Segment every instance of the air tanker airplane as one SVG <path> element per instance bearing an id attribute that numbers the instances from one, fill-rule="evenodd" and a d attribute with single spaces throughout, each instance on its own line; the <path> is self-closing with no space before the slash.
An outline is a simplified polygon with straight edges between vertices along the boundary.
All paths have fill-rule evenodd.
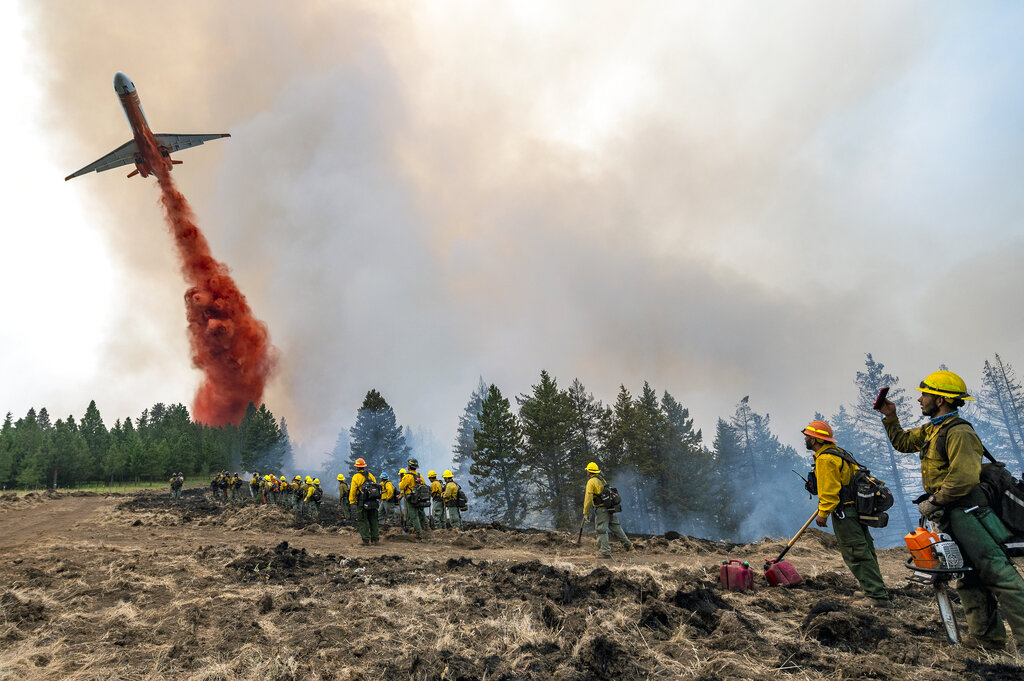
<path id="1" fill-rule="evenodd" d="M 145 133 L 153 134 L 150 130 L 141 106 L 139 97 L 134 85 L 126 74 L 119 72 L 115 74 L 113 83 L 133 133 L 133 139 L 103 157 L 66 177 L 65 181 L 92 172 L 101 172 L 132 163 L 137 167 L 126 177 L 131 177 L 138 174 L 145 178 L 154 172 L 146 163 L 141 152 L 140 143 Z M 231 136 L 226 133 L 204 134 L 176 134 L 158 133 L 154 136 L 164 157 L 170 158 L 170 153 L 200 145 L 207 141 Z M 181 161 L 171 160 L 171 164 L 181 164 Z"/>

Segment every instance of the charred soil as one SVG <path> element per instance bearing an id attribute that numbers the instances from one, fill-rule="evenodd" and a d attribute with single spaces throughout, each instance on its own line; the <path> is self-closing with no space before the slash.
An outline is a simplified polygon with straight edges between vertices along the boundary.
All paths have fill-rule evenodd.
<path id="1" fill-rule="evenodd" d="M 363 547 L 355 530 L 341 518 L 337 503 L 325 503 L 319 518 L 300 518 L 285 508 L 217 503 L 205 490 L 188 490 L 180 503 L 154 493 L 123 497 L 45 495 L 16 501 L 0 497 L 0 527 L 11 548 L 0 557 L 0 678 L 39 679 L 632 679 L 885 679 L 958 680 L 1024 678 L 1020 657 L 952 648 L 945 642 L 931 595 L 925 587 L 906 583 L 903 550 L 880 551 L 883 573 L 895 599 L 892 611 L 852 607 L 857 585 L 843 564 L 831 535 L 811 530 L 787 556 L 806 578 L 795 588 L 770 588 L 759 575 L 753 592 L 725 592 L 716 581 L 722 558 L 741 558 L 755 565 L 782 549 L 778 540 L 738 545 L 679 536 L 637 538 L 638 550 L 600 561 L 592 534 L 576 547 L 568 533 L 475 525 L 463 532 L 440 529 L 421 542 L 396 527 L 385 528 L 380 546 Z"/>

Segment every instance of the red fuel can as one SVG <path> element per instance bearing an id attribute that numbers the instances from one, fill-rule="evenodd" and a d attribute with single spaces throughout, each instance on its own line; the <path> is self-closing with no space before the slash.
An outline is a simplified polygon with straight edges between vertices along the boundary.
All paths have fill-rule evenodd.
<path id="1" fill-rule="evenodd" d="M 771 586 L 789 586 L 798 584 L 802 582 L 802 577 L 791 563 L 787 561 L 772 561 L 766 560 L 765 565 L 765 577 Z"/>
<path id="2" fill-rule="evenodd" d="M 720 570 L 720 582 L 725 589 L 732 591 L 746 591 L 753 588 L 753 572 L 749 567 L 749 563 L 734 559 L 731 560 L 723 561 Z"/>

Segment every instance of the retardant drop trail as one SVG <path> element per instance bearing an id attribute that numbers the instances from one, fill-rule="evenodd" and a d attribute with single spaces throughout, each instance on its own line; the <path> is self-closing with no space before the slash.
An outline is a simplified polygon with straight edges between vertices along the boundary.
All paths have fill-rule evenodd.
<path id="1" fill-rule="evenodd" d="M 152 133 L 147 133 L 142 151 L 146 161 L 153 170 L 162 193 L 161 200 L 169 228 L 174 238 L 182 264 L 182 273 L 190 287 L 185 294 L 185 300 L 193 364 L 204 373 L 193 404 L 193 419 L 215 426 L 240 422 L 249 401 L 260 405 L 264 388 L 276 365 L 277 352 L 271 343 L 266 325 L 255 317 L 230 274 L 227 266 L 213 258 L 207 240 L 198 227 L 194 214 L 186 198 L 176 187 L 170 175 L 171 164 L 160 152 Z"/>

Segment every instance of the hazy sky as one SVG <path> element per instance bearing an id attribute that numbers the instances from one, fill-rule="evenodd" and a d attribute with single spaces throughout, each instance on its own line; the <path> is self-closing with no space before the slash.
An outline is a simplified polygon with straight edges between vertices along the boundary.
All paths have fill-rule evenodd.
<path id="1" fill-rule="evenodd" d="M 565 387 L 577 376 L 598 398 L 611 403 L 620 382 L 636 394 L 645 380 L 680 399 L 708 435 L 744 394 L 792 445 L 815 410 L 828 414 L 854 398 L 852 380 L 868 351 L 911 385 L 944 362 L 977 387 L 982 363 L 995 352 L 1024 369 L 1020 299 L 1024 253 L 1020 187 L 1024 158 L 1024 6 L 1017 3 L 648 2 L 180 2 L 31 2 L 0 5 L 0 76 L 6 99 L 2 286 L 5 312 L 0 331 L 0 413 L 46 406 L 54 417 L 81 413 L 94 398 L 109 424 L 160 401 L 190 403 L 200 377 L 190 364 L 182 298 L 185 289 L 151 180 L 125 179 L 127 168 L 65 182 L 62 177 L 129 140 L 130 133 L 111 85 L 115 71 L 132 76 L 155 132 L 231 132 L 232 138 L 179 153 L 175 179 L 192 202 L 217 258 L 227 263 L 283 357 L 265 400 L 311 456 L 330 448 L 371 387 L 381 391 L 402 422 L 452 442 L 459 415 L 481 376 L 510 396 L 527 391 L 545 368 Z"/>

